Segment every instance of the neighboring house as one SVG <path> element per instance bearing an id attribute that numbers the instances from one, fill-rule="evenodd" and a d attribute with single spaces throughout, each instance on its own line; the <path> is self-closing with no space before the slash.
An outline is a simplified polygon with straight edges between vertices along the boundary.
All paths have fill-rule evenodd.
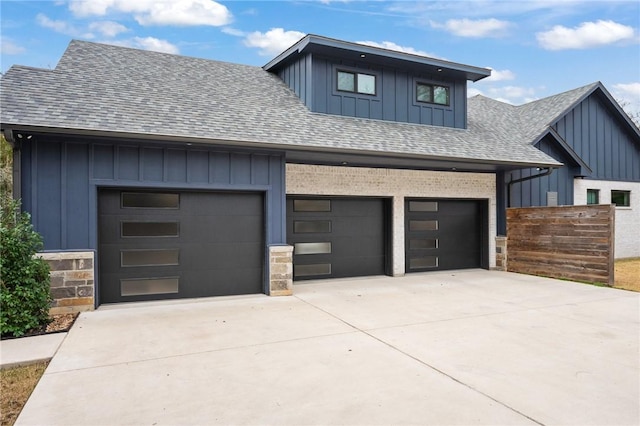
<path id="1" fill-rule="evenodd" d="M 549 175 L 546 170 L 527 169 L 506 173 L 498 173 L 498 188 L 504 191 L 498 194 L 498 203 L 511 207 L 599 204 L 616 204 L 615 233 L 615 258 L 640 257 L 640 130 L 623 111 L 602 84 L 598 82 L 566 92 L 520 106 L 513 106 L 480 96 L 469 99 L 469 115 L 474 119 L 481 114 L 496 117 L 497 131 L 508 131 L 515 128 L 522 132 L 522 138 L 565 165 L 561 168 L 556 169 Z M 505 223 L 503 217 L 499 217 L 499 233 L 505 233 Z M 538 175 L 542 177 L 528 179 Z"/>
<path id="2" fill-rule="evenodd" d="M 293 280 L 385 274 L 396 276 L 419 271 L 495 267 L 496 238 L 506 203 L 501 186 L 520 170 L 588 168 L 577 155 L 559 156 L 539 145 L 533 132 L 520 126 L 528 121 L 513 107 L 483 98 L 467 99 L 466 83 L 488 77 L 491 70 L 310 35 L 261 68 L 73 40 L 54 71 L 14 66 L 1 78 L 1 123 L 5 136 L 15 147 L 15 191 L 44 239 L 46 252 L 90 252 L 96 266 L 95 305 L 115 302 L 253 293 L 282 294 L 281 280 L 288 278 L 291 262 L 274 254 L 293 245 Z M 638 149 L 634 150 L 629 181 L 638 182 Z"/>

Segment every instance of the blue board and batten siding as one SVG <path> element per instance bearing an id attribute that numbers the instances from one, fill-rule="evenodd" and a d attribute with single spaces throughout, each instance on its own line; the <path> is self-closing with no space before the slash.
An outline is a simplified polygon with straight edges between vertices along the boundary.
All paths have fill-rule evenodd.
<path id="1" fill-rule="evenodd" d="M 510 203 L 510 207 L 522 207 L 543 206 L 547 206 L 547 192 L 556 192 L 558 205 L 572 205 L 574 197 L 574 186 L 573 182 L 574 178 L 579 172 L 579 166 L 575 164 L 574 160 L 558 147 L 557 143 L 550 138 L 552 137 L 547 137 L 539 142 L 537 146 L 540 150 L 564 164 L 564 167 L 556 169 L 549 175 L 540 177 L 514 184 L 511 189 L 511 199 L 506 201 Z M 507 183 L 511 180 L 515 180 L 539 174 L 542 172 L 537 169 L 524 169 L 514 171 L 510 173 L 506 173 L 507 179 Z"/>
<path id="2" fill-rule="evenodd" d="M 367 64 L 355 62 L 336 61 L 316 55 L 308 54 L 284 67 L 278 73 L 279 77 L 289 86 L 311 111 L 321 113 L 402 122 L 459 128 L 466 128 L 466 81 L 445 80 L 434 75 L 414 74 L 388 67 L 378 67 Z M 376 75 L 376 95 L 367 95 L 337 91 L 337 69 Z M 415 86 L 417 82 L 447 85 L 450 90 L 450 102 L 448 106 L 416 102 Z"/>
<path id="3" fill-rule="evenodd" d="M 634 143 L 630 133 L 615 116 L 612 111 L 598 96 L 592 95 L 585 99 L 552 126 L 558 133 L 585 163 L 591 168 L 592 172 L 586 179 L 621 181 L 640 181 L 640 144 Z"/>
<path id="4" fill-rule="evenodd" d="M 286 242 L 284 215 L 285 190 L 284 185 L 284 156 L 275 153 L 235 152 L 193 147 L 96 141 L 82 141 L 58 138 L 54 139 L 34 136 L 34 140 L 22 146 L 22 197 L 24 210 L 31 212 L 34 226 L 43 237 L 46 250 L 84 250 L 97 248 L 97 188 L 102 187 L 143 188 L 167 188 L 177 190 L 204 190 L 260 191 L 266 193 L 266 244 L 281 244 Z"/>

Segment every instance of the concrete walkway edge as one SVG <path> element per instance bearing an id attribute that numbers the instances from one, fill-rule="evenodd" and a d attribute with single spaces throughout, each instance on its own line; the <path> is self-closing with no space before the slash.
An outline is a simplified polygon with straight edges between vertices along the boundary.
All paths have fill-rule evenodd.
<path id="1" fill-rule="evenodd" d="M 65 332 L 10 339 L 0 341 L 0 369 L 5 369 L 28 365 L 52 359 L 67 335 Z"/>

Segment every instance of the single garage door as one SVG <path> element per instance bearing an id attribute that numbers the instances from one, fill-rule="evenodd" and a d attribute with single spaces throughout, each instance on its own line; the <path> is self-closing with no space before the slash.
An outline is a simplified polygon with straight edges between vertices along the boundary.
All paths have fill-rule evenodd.
<path id="1" fill-rule="evenodd" d="M 294 280 L 378 275 L 385 274 L 386 259 L 385 216 L 387 200 L 367 198 L 320 198 L 288 197 L 287 202 L 287 226 L 288 244 L 294 246 Z"/>
<path id="2" fill-rule="evenodd" d="M 99 191 L 99 303 L 246 294 L 262 292 L 264 254 L 263 195 L 258 193 L 212 193 L 107 189 Z"/>
<path id="3" fill-rule="evenodd" d="M 488 245 L 487 234 L 487 201 L 469 200 L 441 200 L 407 199 L 405 203 L 405 267 L 407 272 L 459 269 L 487 267 L 488 260 L 487 249 Z"/>

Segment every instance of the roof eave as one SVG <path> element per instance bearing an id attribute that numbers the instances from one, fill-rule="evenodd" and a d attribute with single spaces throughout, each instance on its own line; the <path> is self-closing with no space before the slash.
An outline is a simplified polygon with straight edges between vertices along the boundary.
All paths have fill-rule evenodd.
<path id="1" fill-rule="evenodd" d="M 293 55 L 299 54 L 313 46 L 320 46 L 348 51 L 356 52 L 360 55 L 373 55 L 391 59 L 400 60 L 422 65 L 445 69 L 464 74 L 468 80 L 475 82 L 491 75 L 491 69 L 472 66 L 429 57 L 377 47 L 367 45 L 328 38 L 315 35 L 309 34 L 262 67 L 267 71 L 270 71 L 278 68 L 280 64 L 285 63 Z"/>
<path id="2" fill-rule="evenodd" d="M 564 165 L 549 156 L 549 161 L 541 161 L 497 160 L 450 156 L 443 156 L 423 154 L 391 152 L 385 152 L 369 150 L 308 146 L 255 141 L 226 140 L 186 136 L 119 132 L 88 129 L 59 128 L 53 127 L 2 123 L 1 129 L 24 132 L 43 133 L 59 135 L 86 136 L 92 136 L 98 138 L 119 138 L 131 140 L 173 143 L 196 144 L 211 146 L 235 146 L 239 148 L 259 148 L 265 151 L 294 152 L 311 152 L 341 154 L 384 158 L 409 159 L 473 165 L 486 165 L 495 166 L 495 169 L 518 169 L 534 167 L 560 167 Z"/>

